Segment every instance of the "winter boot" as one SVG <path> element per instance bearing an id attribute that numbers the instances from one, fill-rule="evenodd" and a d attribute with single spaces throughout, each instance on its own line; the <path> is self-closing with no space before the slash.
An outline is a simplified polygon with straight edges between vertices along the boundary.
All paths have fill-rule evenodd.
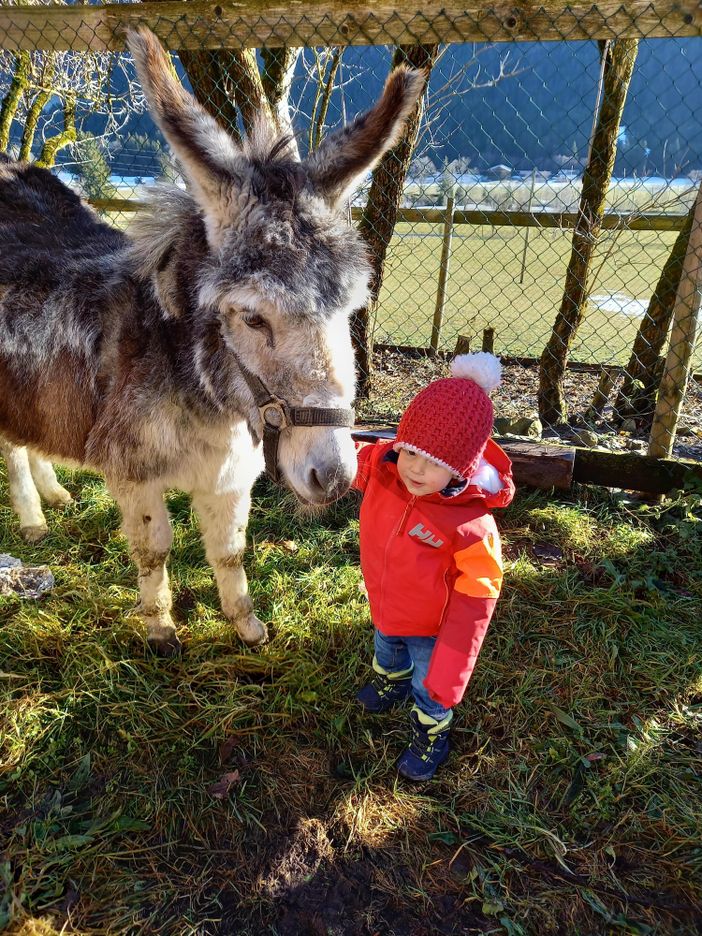
<path id="1" fill-rule="evenodd" d="M 368 712 L 377 714 L 385 712 L 408 698 L 411 692 L 413 666 L 403 671 L 390 673 L 378 664 L 374 657 L 373 664 L 374 674 L 372 680 L 358 692 L 356 698 Z"/>
<path id="2" fill-rule="evenodd" d="M 449 735 L 452 716 L 451 712 L 440 722 L 423 712 L 415 704 L 410 713 L 410 718 L 412 735 L 409 747 L 402 754 L 398 762 L 398 772 L 409 780 L 424 781 L 432 779 L 437 769 L 449 755 Z"/>

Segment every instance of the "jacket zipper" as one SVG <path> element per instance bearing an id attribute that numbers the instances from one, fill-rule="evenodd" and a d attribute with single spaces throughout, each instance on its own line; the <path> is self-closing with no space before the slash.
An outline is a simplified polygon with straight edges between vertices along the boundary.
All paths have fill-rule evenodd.
<path id="1" fill-rule="evenodd" d="M 395 535 L 400 536 L 404 531 L 405 526 L 407 518 L 413 507 L 416 500 L 416 496 L 413 496 L 407 504 L 401 518 Z"/>
<path id="2" fill-rule="evenodd" d="M 379 611 L 379 616 L 382 621 L 383 603 L 382 599 L 385 593 L 384 587 L 384 583 L 387 565 L 387 561 L 390 544 L 389 540 L 384 551 L 383 567 L 380 585 L 381 603 Z M 413 496 L 407 504 L 405 508 L 395 533 L 395 537 L 400 536 L 403 532 L 407 517 L 411 511 L 416 500 L 416 496 Z"/>

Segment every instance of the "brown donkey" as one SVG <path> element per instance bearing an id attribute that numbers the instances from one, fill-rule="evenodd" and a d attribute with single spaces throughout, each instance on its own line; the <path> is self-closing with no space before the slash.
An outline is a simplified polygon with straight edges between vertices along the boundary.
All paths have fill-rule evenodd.
<path id="1" fill-rule="evenodd" d="M 52 503 L 67 498 L 46 459 L 101 469 L 123 515 L 123 527 L 139 572 L 140 610 L 147 624 L 149 641 L 163 654 L 178 649 L 166 565 L 172 534 L 162 494 L 172 486 L 190 492 L 200 521 L 207 557 L 215 571 L 223 612 L 249 645 L 265 640 L 266 629 L 253 612 L 242 564 L 252 485 L 265 464 L 306 504 L 326 504 L 346 492 L 355 472 L 355 455 L 350 433 L 355 380 L 348 321 L 350 312 L 366 302 L 369 267 L 359 235 L 345 223 L 340 208 L 358 180 L 395 141 L 424 84 L 421 72 L 395 70 L 375 108 L 331 136 L 301 163 L 292 158 L 288 140 L 273 138 L 264 127 L 239 147 L 176 81 L 159 42 L 148 30 L 131 31 L 128 42 L 152 113 L 180 162 L 189 190 L 157 186 L 147 209 L 127 236 L 102 222 L 80 199 L 45 170 L 0 160 L 0 424 L 15 509 L 29 538 L 46 530 L 36 488 Z"/>

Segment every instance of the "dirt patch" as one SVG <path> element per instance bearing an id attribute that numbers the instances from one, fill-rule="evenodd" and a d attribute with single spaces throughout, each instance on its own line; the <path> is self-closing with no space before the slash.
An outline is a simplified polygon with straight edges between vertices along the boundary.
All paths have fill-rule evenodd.
<path id="1" fill-rule="evenodd" d="M 423 901 L 407 899 L 406 886 L 417 874 L 398 860 L 399 850 L 360 848 L 351 855 L 335 849 L 321 821 L 312 819 L 301 822 L 288 838 L 281 838 L 275 853 L 271 855 L 260 880 L 261 893 L 270 910 L 265 918 L 279 936 L 381 936 L 451 936 L 490 929 L 489 921 L 462 905 L 462 900 L 450 894 L 425 892 Z"/>

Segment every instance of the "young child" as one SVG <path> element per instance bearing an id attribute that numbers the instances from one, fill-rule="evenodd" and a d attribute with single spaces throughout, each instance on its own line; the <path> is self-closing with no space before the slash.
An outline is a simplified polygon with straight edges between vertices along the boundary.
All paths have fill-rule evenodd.
<path id="1" fill-rule="evenodd" d="M 488 393 L 500 383 L 501 366 L 498 358 L 483 352 L 456 357 L 451 366 L 452 377 L 433 381 L 412 400 L 400 421 L 395 442 L 367 444 L 358 449 L 359 467 L 354 486 L 364 494 L 360 514 L 361 565 L 375 628 L 374 675 L 356 697 L 368 712 L 382 713 L 413 695 L 414 705 L 410 713 L 411 741 L 398 762 L 399 774 L 416 781 L 431 779 L 450 751 L 448 739 L 453 707 L 461 701 L 471 675 L 502 585 L 501 541 L 489 508 L 509 505 L 514 493 L 510 459 L 490 437 L 493 425 L 493 408 Z"/>

